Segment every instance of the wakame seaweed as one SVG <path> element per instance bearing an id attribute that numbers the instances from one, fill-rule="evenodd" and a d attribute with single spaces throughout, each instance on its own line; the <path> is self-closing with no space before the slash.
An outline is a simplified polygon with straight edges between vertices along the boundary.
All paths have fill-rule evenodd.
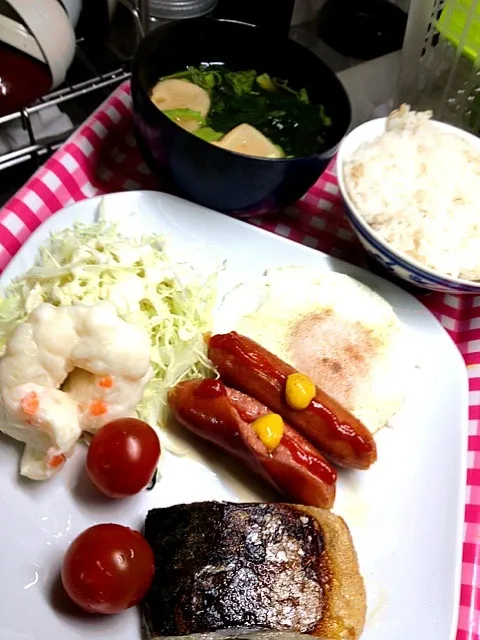
<path id="1" fill-rule="evenodd" d="M 199 67 L 189 67 L 185 70 L 162 78 L 161 80 L 173 78 L 188 80 L 209 92 L 211 103 L 210 110 L 201 127 L 195 134 L 208 141 L 219 140 L 223 135 L 239 125 L 245 123 L 255 127 L 277 145 L 287 157 L 305 156 L 317 152 L 323 145 L 325 128 L 331 125 L 331 120 L 325 113 L 323 105 L 311 104 L 307 91 L 303 88 L 298 91 L 289 86 L 288 81 L 274 78 L 265 73 L 259 74 L 254 70 L 232 71 L 223 66 L 213 65 L 203 65 Z"/>

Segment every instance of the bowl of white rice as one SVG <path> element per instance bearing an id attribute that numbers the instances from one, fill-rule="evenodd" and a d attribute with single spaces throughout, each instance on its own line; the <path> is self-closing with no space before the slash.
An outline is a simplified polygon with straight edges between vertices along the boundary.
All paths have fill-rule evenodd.
<path id="1" fill-rule="evenodd" d="M 414 112 L 405 104 L 388 116 L 364 123 L 349 133 L 342 143 L 337 156 L 337 176 L 346 214 L 353 229 L 367 252 L 392 274 L 423 288 L 452 293 L 480 293 L 480 139 L 460 129 L 431 119 L 431 112 Z"/>

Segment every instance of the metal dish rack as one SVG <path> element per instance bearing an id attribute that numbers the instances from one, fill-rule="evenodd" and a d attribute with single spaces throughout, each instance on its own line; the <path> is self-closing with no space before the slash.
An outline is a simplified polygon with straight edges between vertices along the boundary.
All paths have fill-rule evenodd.
<path id="1" fill-rule="evenodd" d="M 24 168 L 30 172 L 45 161 L 69 136 L 81 123 L 108 95 L 119 84 L 130 77 L 130 69 L 132 54 L 126 55 L 116 45 L 113 39 L 107 41 L 103 49 L 100 62 L 92 52 L 84 38 L 79 38 L 77 42 L 75 57 L 64 84 L 26 108 L 0 118 L 0 126 L 15 122 L 20 123 L 27 136 L 27 143 L 20 148 L 0 155 L 0 172 L 25 164 L 29 166 Z M 70 129 L 54 136 L 39 139 L 32 125 L 32 115 L 59 105 L 72 121 L 73 125 Z M 148 0 L 119 0 L 119 6 L 131 21 L 130 29 L 135 33 L 136 44 L 148 30 Z M 5 173 L 0 173 L 0 180 L 3 182 Z"/>

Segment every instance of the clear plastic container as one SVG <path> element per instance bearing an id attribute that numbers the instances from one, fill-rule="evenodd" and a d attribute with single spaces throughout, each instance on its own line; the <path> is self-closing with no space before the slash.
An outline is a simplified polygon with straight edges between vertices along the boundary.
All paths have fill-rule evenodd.
<path id="1" fill-rule="evenodd" d="M 210 13 L 216 7 L 218 0 L 150 0 L 150 17 L 154 19 L 155 25 L 174 20 L 193 18 L 203 16 Z"/>

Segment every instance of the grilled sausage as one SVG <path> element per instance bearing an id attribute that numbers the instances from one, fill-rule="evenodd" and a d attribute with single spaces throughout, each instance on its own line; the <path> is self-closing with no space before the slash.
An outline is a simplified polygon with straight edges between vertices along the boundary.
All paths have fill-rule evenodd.
<path id="1" fill-rule="evenodd" d="M 285 400 L 285 389 L 288 376 L 297 371 L 252 340 L 235 332 L 211 336 L 209 343 L 208 355 L 225 383 L 255 397 L 273 411 L 277 413 L 315 447 L 323 453 L 332 461 L 341 466 L 366 470 L 377 458 L 376 446 L 372 435 L 366 427 L 346 409 L 316 386 L 316 395 L 305 410 L 293 410 Z"/>
<path id="2" fill-rule="evenodd" d="M 256 419 L 271 412 L 257 401 L 235 390 L 226 388 L 220 381 L 207 379 L 202 381 L 190 381 L 180 383 L 169 391 L 168 399 L 171 410 L 178 421 L 193 433 L 213 443 L 248 465 L 251 470 L 264 478 L 288 499 L 307 505 L 325 508 L 331 508 L 334 502 L 336 474 L 321 454 L 288 425 L 283 424 L 283 435 L 277 447 L 271 453 L 255 433 L 252 424 Z"/>

